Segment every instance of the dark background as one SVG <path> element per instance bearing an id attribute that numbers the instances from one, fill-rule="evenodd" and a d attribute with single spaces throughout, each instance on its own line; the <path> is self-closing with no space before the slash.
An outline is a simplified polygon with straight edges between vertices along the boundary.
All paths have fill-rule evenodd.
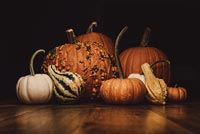
<path id="1" fill-rule="evenodd" d="M 65 43 L 67 41 L 65 33 L 65 30 L 69 28 L 73 28 L 77 35 L 84 34 L 88 26 L 93 21 L 97 21 L 99 26 L 95 30 L 103 33 L 115 40 L 117 35 L 124 26 L 128 26 L 129 28 L 120 43 L 120 52 L 129 47 L 133 47 L 139 44 L 143 31 L 148 25 L 153 30 L 150 39 L 150 45 L 158 48 L 165 52 L 171 61 L 172 71 L 172 82 L 184 87 L 188 88 L 189 99 L 200 97 L 199 81 L 198 77 L 200 73 L 200 64 L 199 60 L 200 54 L 199 48 L 200 24 L 199 15 L 200 7 L 197 2 L 188 0 L 145 0 L 147 1 L 141 0 L 107 0 L 91 1 L 75 0 L 73 1 L 40 2 L 34 1 L 27 1 L 5 2 L 1 4 L 1 66 L 1 92 L 0 99 L 16 99 L 15 88 L 18 79 L 21 77 L 29 74 L 29 60 L 34 51 L 41 48 L 45 49 L 47 51 L 57 45 Z M 40 68 L 42 61 L 44 55 L 38 55 L 35 61 L 35 71 L 40 74 Z"/>

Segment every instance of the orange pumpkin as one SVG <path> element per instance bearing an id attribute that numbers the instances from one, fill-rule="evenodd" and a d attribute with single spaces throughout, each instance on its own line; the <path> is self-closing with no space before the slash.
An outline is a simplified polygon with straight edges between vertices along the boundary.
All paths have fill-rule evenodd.
<path id="1" fill-rule="evenodd" d="M 93 42 L 98 42 L 102 43 L 102 44 L 106 50 L 109 50 L 107 51 L 111 54 L 114 54 L 114 44 L 111 38 L 110 38 L 106 35 L 101 33 L 95 32 L 93 30 L 94 27 L 97 27 L 97 22 L 92 22 L 88 28 L 86 34 L 81 35 L 77 37 L 77 40 L 81 41 L 79 42 L 84 42 L 88 41 Z"/>
<path id="2" fill-rule="evenodd" d="M 117 104 L 129 104 L 138 103 L 142 101 L 145 97 L 147 91 L 146 87 L 142 81 L 136 78 L 128 78 L 124 79 L 123 74 L 121 67 L 121 65 L 118 54 L 118 47 L 119 41 L 122 35 L 127 29 L 127 27 L 124 27 L 117 37 L 115 45 L 115 53 L 117 64 L 117 66 L 119 70 L 119 74 L 120 78 L 117 78 L 104 81 L 103 82 L 100 88 L 100 94 L 103 100 L 108 103 Z"/>
<path id="3" fill-rule="evenodd" d="M 168 87 L 168 101 L 171 102 L 181 102 L 186 100 L 187 98 L 187 92 L 186 88 L 182 87 L 178 87 L 174 86 L 176 87 Z"/>
<path id="4" fill-rule="evenodd" d="M 143 82 L 140 80 L 136 78 L 132 78 L 122 79 L 119 78 L 115 79 L 111 79 L 103 82 L 101 87 L 100 90 L 100 94 L 104 101 L 108 103 L 117 104 L 132 104 L 141 102 L 145 98 L 146 92 L 147 91 L 145 86 Z"/>
<path id="5" fill-rule="evenodd" d="M 136 47 L 132 47 L 127 49 L 120 54 L 120 58 L 123 71 L 125 77 L 127 77 L 131 74 L 134 73 L 138 74 L 142 74 L 141 65 L 145 63 L 149 63 L 150 64 L 156 61 L 164 60 L 168 60 L 168 58 L 164 52 L 157 48 L 148 46 L 150 31 L 151 31 L 150 28 L 147 28 L 144 33 L 143 36 L 140 46 Z M 170 64 L 163 62 L 162 63 L 156 64 L 156 65 L 152 67 L 154 73 L 156 77 L 163 79 L 169 85 L 170 85 L 171 75 Z"/>
<path id="6" fill-rule="evenodd" d="M 70 30 L 67 30 L 67 35 L 70 42 L 69 44 L 64 44 L 56 47 L 48 53 L 43 62 L 42 67 L 41 67 L 43 72 L 47 73 L 47 67 L 50 65 L 55 65 L 56 69 L 62 72 L 64 72 L 68 71 L 77 73 L 81 75 L 83 79 L 86 83 L 85 85 L 86 89 L 85 97 L 88 98 L 94 98 L 98 97 L 99 93 L 99 89 L 102 81 L 105 80 L 115 77 L 117 77 L 118 73 L 117 68 L 115 65 L 114 56 L 110 55 L 103 47 L 101 43 L 95 42 L 77 42 L 75 36 L 75 35 L 72 29 L 68 29 Z"/>

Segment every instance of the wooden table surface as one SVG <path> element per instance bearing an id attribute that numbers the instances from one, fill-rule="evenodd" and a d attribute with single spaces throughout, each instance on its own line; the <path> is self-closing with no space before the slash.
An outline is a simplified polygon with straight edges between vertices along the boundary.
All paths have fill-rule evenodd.
<path id="1" fill-rule="evenodd" d="M 200 133 L 200 101 L 189 101 L 179 104 L 168 104 L 165 106 L 160 106 L 148 104 L 130 105 L 111 105 L 100 103 L 89 103 L 74 105 L 61 105 L 57 104 L 37 105 L 26 105 L 18 103 L 10 103 L 0 102 L 0 134 L 189 134 Z"/>

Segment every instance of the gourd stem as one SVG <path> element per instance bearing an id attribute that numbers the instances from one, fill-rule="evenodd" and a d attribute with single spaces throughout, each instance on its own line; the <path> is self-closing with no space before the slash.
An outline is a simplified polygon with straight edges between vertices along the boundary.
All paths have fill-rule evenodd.
<path id="1" fill-rule="evenodd" d="M 45 53 L 45 50 L 44 49 L 40 49 L 36 51 L 35 51 L 30 60 L 29 69 L 30 69 L 30 73 L 32 76 L 35 75 L 34 68 L 33 67 L 33 63 L 36 56 L 37 55 L 42 52 L 43 53 Z"/>
<path id="2" fill-rule="evenodd" d="M 146 27 L 145 31 L 144 31 L 142 39 L 140 43 L 140 46 L 145 47 L 148 45 L 151 31 L 152 30 L 148 27 Z"/>
<path id="3" fill-rule="evenodd" d="M 151 69 L 155 64 L 162 62 L 168 62 L 166 63 L 170 64 L 170 61 L 168 60 L 160 60 L 156 61 L 151 64 L 150 65 Z"/>
<path id="4" fill-rule="evenodd" d="M 73 30 L 74 29 L 68 29 L 67 31 L 66 29 L 67 36 L 67 40 L 68 38 L 69 43 L 73 44 L 76 43 L 76 36 Z"/>
<path id="5" fill-rule="evenodd" d="M 177 88 L 178 84 L 176 83 L 174 87 Z"/>
<path id="6" fill-rule="evenodd" d="M 115 42 L 115 56 L 117 65 L 119 72 L 119 76 L 122 80 L 124 77 L 121 64 L 119 57 L 119 49 L 118 51 L 119 42 L 122 36 L 126 31 L 128 28 L 129 27 L 125 26 L 118 35 Z"/>
<path id="7" fill-rule="evenodd" d="M 96 23 L 95 21 L 91 23 L 88 28 L 86 32 L 87 33 L 93 32 L 93 28 L 96 27 L 97 27 L 97 21 Z"/>

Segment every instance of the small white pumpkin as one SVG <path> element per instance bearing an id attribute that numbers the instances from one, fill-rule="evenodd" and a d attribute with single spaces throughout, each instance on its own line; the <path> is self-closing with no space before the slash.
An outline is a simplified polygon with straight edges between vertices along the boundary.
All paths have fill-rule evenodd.
<path id="1" fill-rule="evenodd" d="M 144 75 L 142 75 L 133 73 L 129 75 L 128 78 L 136 78 L 140 80 L 145 84 L 145 82 Z"/>
<path id="2" fill-rule="evenodd" d="M 45 50 L 41 49 L 39 49 L 33 54 L 31 58 L 29 67 L 30 71 L 30 75 L 25 76 L 18 79 L 16 86 L 16 94 L 19 100 L 24 103 L 29 104 L 34 104 L 47 103 L 52 97 L 54 84 L 51 78 L 46 74 L 35 74 L 34 72 L 33 65 L 33 61 L 36 55 L 41 52 L 45 53 Z"/>

